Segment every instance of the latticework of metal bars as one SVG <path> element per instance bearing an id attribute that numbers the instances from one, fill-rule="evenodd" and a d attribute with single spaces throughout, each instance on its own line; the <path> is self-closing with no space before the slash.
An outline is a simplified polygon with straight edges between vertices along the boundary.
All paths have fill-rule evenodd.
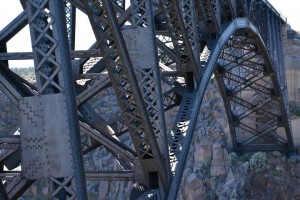
<path id="1" fill-rule="evenodd" d="M 174 1 L 166 0 L 82 0 L 67 0 L 63 1 L 47 0 L 21 0 L 24 11 L 0 31 L 0 63 L 1 67 L 0 82 L 4 93 L 19 107 L 21 120 L 20 137 L 5 136 L 0 138 L 1 144 L 0 163 L 6 164 L 9 171 L 2 171 L 5 183 L 0 186 L 0 197 L 4 199 L 16 199 L 36 180 L 48 178 L 52 199 L 86 199 L 85 175 L 88 180 L 106 180 L 133 181 L 141 185 L 144 191 L 140 193 L 138 199 L 176 199 L 202 100 L 208 83 L 214 73 L 222 95 L 230 128 L 234 151 L 262 151 L 278 150 L 288 152 L 293 151 L 293 143 L 289 113 L 286 81 L 282 45 L 282 28 L 286 20 L 265 0 L 178 0 Z M 104 172 L 84 172 L 81 156 L 101 146 L 105 148 L 118 160 L 124 171 Z M 114 124 L 105 121 L 90 104 L 90 99 L 112 86 L 123 118 L 118 118 Z M 95 44 L 88 50 L 75 50 L 75 28 L 76 8 L 88 15 L 96 40 Z M 33 48 L 32 52 L 7 52 L 6 43 L 17 34 L 28 23 Z M 12 72 L 9 67 L 10 60 L 33 59 L 35 64 L 36 84 L 31 84 Z M 134 148 L 126 146 L 117 137 L 129 132 Z M 171 121 L 164 118 L 175 113 L 172 126 L 165 125 Z M 12 176 L 10 171 L 20 165 L 23 168 Z M 59 161 L 65 165 L 60 169 L 53 167 Z M 56 160 L 50 152 L 57 153 Z M 26 153 L 31 154 L 32 159 L 26 157 Z M 64 140 L 65 146 L 58 142 Z M 53 119 L 50 114 L 61 120 Z M 29 148 L 38 148 L 38 152 Z M 10 165 L 12 159 L 17 161 Z"/>

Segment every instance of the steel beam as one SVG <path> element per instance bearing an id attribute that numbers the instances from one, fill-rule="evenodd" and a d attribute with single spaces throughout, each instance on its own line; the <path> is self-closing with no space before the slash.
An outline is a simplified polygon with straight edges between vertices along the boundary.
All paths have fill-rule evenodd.
<path id="1" fill-rule="evenodd" d="M 236 18 L 236 0 L 224 0 L 220 1 L 222 11 L 222 15 L 224 15 L 226 20 L 231 20 L 235 18 Z"/>
<path id="2" fill-rule="evenodd" d="M 139 1 L 131 0 L 131 24 L 130 28 L 122 31 L 133 66 L 136 72 L 137 79 L 140 84 L 140 88 L 145 105 L 147 109 L 154 133 L 164 160 L 162 164 L 166 166 L 166 176 L 168 180 L 171 173 L 169 165 L 169 155 L 167 141 L 167 133 L 162 96 L 161 81 L 157 52 L 154 20 L 153 11 L 153 0 L 143 1 Z M 136 40 L 134 47 L 130 44 Z M 149 55 L 152 59 L 146 59 Z M 144 58 L 142 62 L 140 57 Z M 148 180 L 152 179 L 149 176 Z M 132 46 L 135 50 L 132 50 Z"/>
<path id="3" fill-rule="evenodd" d="M 0 53 L 0 60 L 29 60 L 33 59 L 33 53 L 31 52 L 15 52 L 13 53 Z M 83 50 L 71 51 L 70 53 L 70 57 L 73 58 L 82 58 L 97 57 L 99 54 L 99 50 L 97 49 L 91 49 L 89 50 Z"/>
<path id="4" fill-rule="evenodd" d="M 169 142 L 170 150 L 170 162 L 171 168 L 173 173 L 175 173 L 177 164 L 181 166 L 181 161 L 182 159 L 181 154 L 182 156 L 181 151 L 185 142 L 187 132 L 191 115 L 190 111 L 193 106 L 194 101 L 195 97 L 195 93 L 190 93 L 192 92 L 185 91 L 182 98 L 176 118 L 173 129 L 170 136 L 170 144 Z M 172 193 L 171 189 L 168 193 Z"/>
<path id="5" fill-rule="evenodd" d="M 110 1 L 96 1 L 86 0 L 84 3 L 100 49 L 101 49 L 102 55 L 107 67 L 108 72 L 112 81 L 115 92 L 120 106 L 123 112 L 124 119 L 131 135 L 135 148 L 145 174 L 151 171 L 157 171 L 162 182 L 163 188 L 167 189 L 166 169 L 153 131 L 147 113 L 133 69 L 116 17 L 112 5 Z M 149 162 L 152 162 L 152 166 L 149 166 Z"/>
<path id="6" fill-rule="evenodd" d="M 101 91 L 111 85 L 111 83 L 108 77 L 109 76 L 104 76 L 101 80 L 97 81 L 90 87 L 89 87 L 78 95 L 77 96 L 77 105 L 79 106 L 93 97 L 100 91 Z"/>
<path id="7" fill-rule="evenodd" d="M 85 172 L 85 176 L 87 181 L 100 181 L 98 180 L 105 181 L 134 181 L 135 179 L 135 173 L 132 171 L 112 171 L 104 172 L 106 171 L 100 172 L 96 171 L 98 172 Z"/>
<path id="8" fill-rule="evenodd" d="M 17 200 L 21 194 L 22 195 L 34 182 L 35 181 L 31 181 L 26 179 L 21 175 L 14 177 L 12 181 L 9 182 L 5 188 L 7 194 L 9 199 L 12 200 Z"/>
<path id="9" fill-rule="evenodd" d="M 121 142 L 110 136 L 102 133 L 90 127 L 82 122 L 80 122 L 80 130 L 84 133 L 89 135 L 93 138 L 99 142 L 105 147 L 111 151 L 124 158 L 130 162 L 133 163 L 136 157 L 136 153 L 131 149 L 122 144 Z"/>
<path id="10" fill-rule="evenodd" d="M 159 1 L 161 10 L 163 10 L 164 18 L 171 38 L 173 43 L 175 52 L 179 63 L 178 71 L 183 72 L 192 72 L 196 80 L 200 80 L 201 74 L 199 67 L 196 62 L 190 43 L 188 35 L 185 29 L 185 25 L 181 13 L 178 1 L 161 0 Z M 194 88 L 193 84 L 189 87 Z"/>
<path id="11" fill-rule="evenodd" d="M 12 38 L 21 30 L 26 26 L 28 22 L 27 19 L 27 13 L 28 12 L 24 11 L 21 13 L 12 21 L 4 28 L 0 31 L 0 42 L 3 43 L 8 41 Z"/>
<path id="12" fill-rule="evenodd" d="M 221 21 L 221 12 L 219 0 L 199 0 L 197 1 L 198 5 L 198 20 L 204 22 L 206 31 L 207 32 L 213 36 L 211 37 L 215 37 L 218 35 L 222 32 Z"/>
<path id="13" fill-rule="evenodd" d="M 11 99 L 13 103 L 18 104 L 18 101 L 22 99 L 22 97 L 31 96 L 32 94 L 32 90 L 29 89 L 20 79 L 18 75 L 9 70 L 5 63 L 2 61 L 0 61 L 0 82 L 3 87 L 3 92 Z"/>
<path id="14" fill-rule="evenodd" d="M 76 16 L 76 7 L 71 4 L 71 3 L 66 0 L 65 1 L 65 10 L 66 22 L 68 38 L 68 42 L 69 44 L 70 50 L 74 50 L 75 48 L 75 34 Z"/>
<path id="15" fill-rule="evenodd" d="M 0 149 L 12 150 L 17 149 L 19 148 L 20 142 L 20 137 L 17 135 L 0 135 Z"/>
<path id="16" fill-rule="evenodd" d="M 48 172 L 38 169 L 40 174 L 51 173 L 45 176 L 49 177 L 54 185 L 59 185 L 59 187 L 54 187 L 52 191 L 52 198 L 61 198 L 61 191 L 66 196 L 76 196 L 79 200 L 87 199 L 86 187 L 83 170 L 82 153 L 80 147 L 80 142 L 79 127 L 75 99 L 75 92 L 71 69 L 71 60 L 68 45 L 64 6 L 63 1 L 46 0 L 34 1 L 28 0 L 27 5 L 28 19 L 32 42 L 37 82 L 37 92 L 44 100 L 49 99 L 53 99 L 53 110 L 58 109 L 60 105 L 54 102 L 59 102 L 65 107 L 61 111 L 65 112 L 65 120 L 58 122 L 62 129 L 67 128 L 58 134 L 58 129 L 54 130 L 51 136 L 52 140 L 58 139 L 59 134 L 61 138 L 60 141 L 67 140 L 65 146 L 55 143 L 57 149 L 64 148 L 65 152 L 71 152 L 71 157 L 65 157 L 64 165 L 65 169 L 58 171 L 50 166 Z M 39 130 L 39 126 L 36 127 L 32 134 L 23 132 L 22 136 L 25 140 L 34 138 L 35 132 Z M 34 101 L 40 101 L 41 98 L 33 98 L 24 100 L 31 104 Z M 27 176 L 35 178 L 36 174 L 30 174 L 30 170 L 28 167 L 28 172 L 24 171 Z M 42 129 L 43 131 L 39 134 L 45 134 L 45 141 L 49 136 L 46 129 Z M 49 156 L 42 159 L 50 159 L 49 162 L 55 163 L 56 161 Z M 45 122 L 35 122 L 43 126 Z M 23 126 L 26 126 L 26 120 L 24 117 Z M 57 160 L 61 159 L 58 154 Z M 22 159 L 23 164 L 26 159 Z M 66 169 L 71 166 L 73 168 Z M 43 155 L 43 150 L 40 154 Z M 36 154 L 36 157 L 41 156 Z M 48 121 L 51 119 L 45 119 Z M 31 162 L 29 159 L 27 162 Z M 25 145 L 23 148 L 26 149 Z"/>
<path id="17" fill-rule="evenodd" d="M 9 200 L 8 196 L 5 190 L 5 186 L 4 188 L 3 184 L 1 180 L 0 185 L 0 198 L 3 200 Z"/>
<path id="18" fill-rule="evenodd" d="M 169 190 L 168 199 L 175 200 L 177 195 L 178 190 L 184 169 L 185 164 L 189 150 L 190 145 L 192 140 L 192 137 L 200 107 L 207 85 L 218 61 L 220 53 L 228 41 L 237 30 L 246 30 L 248 35 L 256 36 L 255 42 L 264 50 L 261 52 L 267 52 L 266 48 L 263 44 L 263 40 L 260 36 L 258 29 L 245 18 L 237 18 L 230 24 L 220 37 L 220 38 L 214 46 L 211 56 L 202 80 L 196 92 L 198 94 L 195 99 L 195 103 L 192 109 L 188 130 L 187 130 L 185 142 L 181 153 L 182 159 L 177 167 Z M 270 148 L 268 142 L 264 145 L 260 145 L 253 144 L 255 146 L 248 145 L 244 148 L 248 150 L 252 149 L 257 151 L 261 146 L 260 150 L 275 149 L 274 147 L 277 146 L 279 151 L 280 150 L 292 151 L 294 147 L 291 138 L 291 134 L 288 119 L 285 115 L 286 111 L 285 110 L 284 103 L 279 99 L 280 110 L 282 111 L 285 130 L 286 132 L 287 147 L 283 146 L 279 147 L 275 144 L 272 144 Z M 235 130 L 233 127 L 234 122 L 231 109 L 230 100 L 226 98 L 226 93 L 222 93 L 223 98 L 225 99 L 224 102 L 230 126 L 233 141 L 234 145 L 238 143 Z M 263 58 L 263 59 L 267 64 L 269 71 L 273 71 L 272 65 L 270 61 L 270 57 L 266 53 Z M 278 90 L 279 84 L 276 79 L 276 76 L 273 72 L 274 79 L 271 81 L 274 85 L 275 90 L 275 94 L 280 94 L 282 92 Z M 221 91 L 226 91 L 223 89 L 227 87 L 225 87 L 221 85 Z M 238 148 L 238 144 L 233 147 Z"/>
<path id="19" fill-rule="evenodd" d="M 17 171 L 13 170 L 15 171 L 2 171 L 0 174 L 1 179 L 7 181 L 12 181 L 13 178 L 20 175 L 21 171 Z"/>

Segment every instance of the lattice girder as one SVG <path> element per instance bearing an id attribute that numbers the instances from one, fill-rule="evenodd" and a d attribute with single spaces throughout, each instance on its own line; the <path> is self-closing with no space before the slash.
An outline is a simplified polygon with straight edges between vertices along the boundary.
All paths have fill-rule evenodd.
<path id="1" fill-rule="evenodd" d="M 220 0 L 221 7 L 222 11 L 222 15 L 224 15 L 226 19 L 232 19 L 236 18 L 237 13 L 236 12 L 236 0 Z"/>
<path id="2" fill-rule="evenodd" d="M 161 10 L 163 10 L 164 18 L 170 35 L 169 35 L 172 39 L 174 50 L 176 54 L 178 63 L 177 70 L 184 73 L 188 72 L 192 72 L 196 80 L 199 80 L 201 76 L 200 74 L 202 73 L 197 65 L 190 43 L 188 35 L 185 29 L 185 26 L 180 9 L 178 1 L 161 0 L 159 1 Z M 188 80 L 185 81 L 188 82 Z M 194 86 L 189 86 L 192 87 Z"/>
<path id="3" fill-rule="evenodd" d="M 55 191 L 62 191 L 64 197 L 66 195 L 72 197 L 70 198 L 86 199 L 86 187 L 83 169 L 83 164 L 80 143 L 79 127 L 76 108 L 74 86 L 72 77 L 70 52 L 65 18 L 64 1 L 40 0 L 27 0 L 26 6 L 31 38 L 37 83 L 35 96 L 25 98 L 19 101 L 20 113 L 22 114 L 20 131 L 21 133 L 21 149 L 23 149 L 21 156 L 23 175 L 30 180 L 46 179 L 52 177 L 63 180 L 68 179 L 68 188 L 58 186 L 53 188 L 53 197 L 56 196 Z M 69 195 L 69 188 L 74 191 Z M 30 159 L 26 153 L 31 154 Z M 64 153 L 66 152 L 65 159 L 63 159 Z M 47 126 L 54 126 L 52 129 Z"/>
<path id="4" fill-rule="evenodd" d="M 196 64 L 198 67 L 200 64 L 200 60 L 199 53 L 200 55 L 199 42 L 199 38 L 196 13 L 195 1 L 193 0 L 180 0 L 182 17 L 183 19 L 186 31 L 194 56 Z"/>
<path id="5" fill-rule="evenodd" d="M 71 51 L 75 49 L 75 27 L 76 19 L 75 21 L 76 15 L 76 7 L 71 4 L 71 3 L 66 0 L 64 0 L 65 2 L 65 8 L 66 22 L 67 28 L 68 40 Z"/>
<path id="6" fill-rule="evenodd" d="M 153 0 L 131 0 L 131 24 L 130 29 L 123 30 L 123 34 L 132 63 L 136 73 L 137 79 L 140 84 L 140 88 L 142 95 L 152 126 L 156 138 L 161 152 L 165 158 L 165 162 L 169 163 L 168 157 L 167 138 L 167 132 L 165 124 L 165 120 L 161 84 L 161 80 L 157 52 L 153 11 Z M 166 165 L 168 172 L 169 170 L 168 164 Z M 170 172 L 166 173 L 170 175 Z M 146 58 L 150 57 L 150 59 Z"/>
<path id="7" fill-rule="evenodd" d="M 221 86 L 222 90 L 222 94 L 226 102 L 227 112 L 233 114 L 229 117 L 229 124 L 231 125 L 232 137 L 235 137 L 233 146 L 236 151 L 246 150 L 282 150 L 291 151 L 294 145 L 288 140 L 290 133 L 290 128 L 288 124 L 288 120 L 283 118 L 285 107 L 280 94 L 280 86 L 273 81 L 276 77 L 274 69 L 270 68 L 270 62 L 266 61 L 265 55 L 260 55 L 263 51 L 264 45 L 257 41 L 257 36 L 247 32 L 238 31 L 225 45 L 220 55 L 216 71 L 216 75 L 219 77 L 218 82 Z M 282 126 L 285 130 L 280 129 Z"/>
<path id="8" fill-rule="evenodd" d="M 237 150 L 275 150 L 274 145 L 279 150 L 292 151 L 294 147 L 291 133 L 291 129 L 284 101 L 278 80 L 268 53 L 266 48 L 257 28 L 245 18 L 237 18 L 229 25 L 212 48 L 210 58 L 199 86 L 196 91 L 196 96 L 190 117 L 189 125 L 181 154 L 181 159 L 177 166 L 174 176 L 172 180 L 168 196 L 168 199 L 176 199 L 177 194 L 190 146 L 199 111 L 207 85 L 210 80 L 213 73 L 215 71 L 224 102 L 230 127 L 232 142 L 235 146 Z M 256 106 L 255 111 L 262 113 L 263 118 L 257 118 L 260 120 L 255 123 L 261 126 L 260 130 L 263 137 L 279 127 L 284 127 L 285 134 L 270 134 L 276 137 L 267 138 L 273 143 L 262 145 L 253 144 L 251 148 L 238 148 L 238 142 L 237 133 L 234 126 L 235 119 L 231 111 L 232 105 L 232 100 L 231 96 L 234 96 L 232 91 L 227 92 L 230 85 L 224 82 L 224 76 L 218 76 L 228 72 L 222 68 L 216 68 L 217 64 L 221 61 L 220 55 L 224 55 L 225 66 L 230 69 L 228 74 L 233 74 L 237 78 L 233 78 L 237 86 L 241 88 L 246 87 L 242 90 L 236 89 L 237 94 L 246 92 L 249 88 L 255 97 L 260 95 L 272 97 L 267 100 L 263 99 L 257 103 L 249 103 L 247 98 L 244 108 L 250 109 L 251 113 L 244 110 L 244 116 L 254 113 L 254 107 Z M 236 50 L 229 50 L 232 48 L 237 48 L 236 44 L 231 42 L 230 38 L 241 37 L 244 33 L 254 42 L 248 45 L 247 50 L 243 46 L 242 51 L 253 51 L 259 57 L 263 59 L 257 59 L 258 67 L 248 68 L 246 65 L 248 76 L 237 76 L 237 63 L 243 64 L 248 58 L 251 59 L 251 54 L 247 54 L 249 57 L 238 56 L 243 58 L 239 60 L 236 55 L 225 56 L 229 53 L 235 54 Z M 280 115 L 269 108 L 271 100 L 278 102 L 274 105 L 279 107 Z M 257 140 L 260 136 L 255 133 L 244 142 L 250 142 Z M 266 79 L 255 79 L 254 74 L 260 73 Z M 250 85 L 245 86 L 245 79 L 256 84 L 256 86 Z M 240 128 L 244 130 L 252 131 L 253 127 L 248 128 L 243 124 Z M 256 89 L 258 85 L 263 85 L 262 89 L 265 93 Z M 245 45 L 249 39 L 244 39 Z M 227 54 L 221 54 L 227 49 Z M 285 139 L 285 145 L 281 142 Z M 231 46 L 226 49 L 226 45 Z M 263 122 L 267 119 L 268 123 Z M 272 91 L 271 94 L 266 91 Z M 240 123 L 236 123 L 237 127 Z M 252 73 L 249 74 L 249 69 Z M 258 48 L 252 48 L 256 46 Z M 275 141 L 279 143 L 274 143 Z"/>
<path id="9" fill-rule="evenodd" d="M 150 119 L 148 118 L 146 108 L 144 104 L 130 60 L 121 32 L 116 20 L 116 16 L 110 1 L 96 1 L 86 0 L 84 3 L 99 46 L 101 50 L 101 53 L 106 64 L 109 75 L 123 115 L 123 118 L 127 126 L 129 131 L 142 167 L 145 173 L 153 171 L 157 171 L 164 187 L 166 187 L 166 173 L 164 163 L 153 131 L 151 125 Z M 153 165 L 148 165 L 150 161 Z M 146 181 L 142 184 L 147 184 Z"/>
<path id="10" fill-rule="evenodd" d="M 221 33 L 222 29 L 221 24 L 221 13 L 219 0 L 199 0 L 197 1 L 198 11 L 198 20 L 204 22 L 206 31 L 203 32 L 209 32 L 207 33 L 212 34 L 215 36 Z"/>
<path id="11" fill-rule="evenodd" d="M 186 91 L 185 92 L 181 101 L 174 125 L 173 130 L 172 130 L 169 138 L 170 158 L 170 163 L 172 172 L 174 173 L 176 169 L 177 164 L 180 163 L 181 157 L 181 151 L 182 151 L 189 125 L 190 118 L 191 116 L 191 112 L 189 112 L 193 106 L 193 100 L 195 97 L 195 93 L 191 93 Z"/>

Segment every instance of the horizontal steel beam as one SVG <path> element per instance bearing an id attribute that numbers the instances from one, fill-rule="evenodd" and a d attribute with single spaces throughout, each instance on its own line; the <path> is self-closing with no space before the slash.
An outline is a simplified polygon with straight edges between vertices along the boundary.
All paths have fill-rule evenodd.
<path id="1" fill-rule="evenodd" d="M 0 178 L 3 182 L 3 180 L 8 180 L 10 181 L 14 179 L 14 177 L 18 176 L 19 174 L 20 176 L 21 171 L 5 171 L 0 173 Z"/>
<path id="2" fill-rule="evenodd" d="M 291 150 L 289 146 L 283 147 L 285 146 L 273 144 L 265 144 L 261 145 L 257 144 L 258 145 L 254 144 L 250 144 L 248 145 L 239 147 L 240 149 L 238 150 L 243 151 L 277 151 L 290 152 Z"/>
<path id="3" fill-rule="evenodd" d="M 76 102 L 77 100 L 77 105 L 80 105 L 88 100 L 94 96 L 100 91 L 108 87 L 111 83 L 111 82 L 108 76 L 106 76 L 101 79 L 101 80 L 98 81 L 90 87 L 89 87 L 84 91 L 78 95 L 77 94 Z"/>
<path id="4" fill-rule="evenodd" d="M 119 141 L 112 137 L 105 134 L 103 134 L 97 131 L 86 124 L 82 122 L 79 122 L 80 126 L 80 130 L 84 133 L 91 136 L 93 138 L 102 144 L 102 145 L 110 150 L 115 153 L 118 154 L 125 159 L 132 163 L 133 163 L 136 158 L 135 152 L 124 145 Z"/>
<path id="5" fill-rule="evenodd" d="M 13 53 L 0 53 L 0 60 L 28 60 L 33 59 L 33 53 L 31 52 L 15 52 Z M 99 55 L 100 50 L 98 49 L 92 49 L 88 50 L 80 50 L 72 51 L 70 52 L 71 58 L 86 58 L 95 57 L 99 57 L 100 53 Z"/>
<path id="6" fill-rule="evenodd" d="M 135 173 L 132 171 L 105 171 L 101 172 L 85 172 L 85 176 L 87 181 L 134 181 L 135 179 Z"/>
<path id="7" fill-rule="evenodd" d="M 0 138 L 0 149 L 4 149 L 9 150 L 18 149 L 20 146 L 20 136 L 18 135 L 2 135 L 1 133 Z"/>

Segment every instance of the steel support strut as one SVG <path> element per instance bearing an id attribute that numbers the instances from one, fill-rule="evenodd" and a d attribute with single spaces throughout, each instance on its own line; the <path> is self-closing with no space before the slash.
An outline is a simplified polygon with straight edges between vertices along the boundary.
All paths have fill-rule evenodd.
<path id="1" fill-rule="evenodd" d="M 35 112 L 40 119 L 21 117 L 21 141 L 27 141 L 34 140 L 45 144 L 41 148 L 38 155 L 36 151 L 27 150 L 28 143 L 23 145 L 22 160 L 22 169 L 25 177 L 31 180 L 45 178 L 49 178 L 52 186 L 52 198 L 57 199 L 65 199 L 67 198 L 85 200 L 87 197 L 80 141 L 79 128 L 75 98 L 75 91 L 73 82 L 67 33 L 66 26 L 64 5 L 64 1 L 46 0 L 35 1 L 27 0 L 27 6 L 28 18 L 31 36 L 33 51 L 37 82 L 37 88 L 38 96 L 28 98 L 21 101 L 20 106 L 23 113 L 31 112 Z M 62 121 L 56 121 L 56 127 L 48 130 L 47 124 L 54 123 L 48 114 L 56 116 L 58 111 L 63 114 L 59 115 Z M 52 108 L 48 109 L 45 102 L 51 103 Z M 40 105 L 34 108 L 30 105 L 40 102 Z M 28 159 L 26 153 L 32 153 L 32 158 Z M 41 169 L 36 165 L 40 163 L 45 167 Z M 34 160 L 39 158 L 39 163 L 33 164 Z M 54 168 L 58 165 L 63 165 L 63 168 Z M 27 123 L 29 119 L 34 126 Z M 37 170 L 34 175 L 31 170 Z M 55 151 L 60 151 L 57 156 Z M 29 127 L 33 128 L 28 132 Z M 31 168 L 26 167 L 31 165 Z"/>
<path id="2" fill-rule="evenodd" d="M 167 190 L 166 168 L 151 125 L 142 97 L 125 44 L 113 9 L 112 4 L 109 0 L 105 1 L 98 1 L 86 0 L 84 3 L 86 9 L 101 52 L 114 88 L 119 104 L 123 112 L 123 117 L 127 126 L 129 131 L 143 170 L 146 176 L 140 179 L 141 183 L 149 187 L 149 186 L 145 178 L 150 175 L 149 172 L 157 172 L 162 184 L 164 190 Z"/>
<path id="3" fill-rule="evenodd" d="M 65 1 L 65 10 L 66 22 L 68 38 L 69 46 L 71 50 L 74 50 L 75 48 L 75 33 L 76 15 L 76 7 L 71 4 L 71 3 L 66 0 Z"/>
<path id="4" fill-rule="evenodd" d="M 136 72 L 137 78 L 140 84 L 140 88 L 145 105 L 147 109 L 151 124 L 161 152 L 164 158 L 164 164 L 166 167 L 166 178 L 169 180 L 171 172 L 170 173 L 169 158 L 166 126 L 162 96 L 161 81 L 157 52 L 153 11 L 153 0 L 141 1 L 131 0 L 131 13 L 132 17 L 130 29 L 123 30 L 123 34 L 125 41 L 127 44 L 127 49 L 131 49 L 133 46 L 129 45 L 134 41 L 135 47 L 138 50 L 131 51 L 129 50 L 129 56 L 133 62 L 133 66 Z M 152 60 L 144 59 L 142 63 L 140 61 L 142 57 L 146 58 L 150 55 Z M 150 183 L 154 185 L 158 183 Z M 144 52 L 144 54 L 137 52 Z"/>
<path id="5" fill-rule="evenodd" d="M 188 73 L 188 72 L 192 73 L 196 80 L 199 81 L 201 77 L 201 72 L 197 65 L 196 61 L 189 39 L 188 35 L 185 29 L 184 21 L 182 17 L 181 8 L 177 0 L 173 1 L 167 0 L 159 0 L 161 10 L 163 11 L 164 19 L 174 46 L 174 50 L 176 54 L 178 61 L 178 71 L 184 73 Z M 187 84 L 187 87 L 191 87 L 188 89 L 193 90 L 195 85 L 193 84 L 194 80 L 187 80 L 190 78 L 186 76 L 186 82 L 192 84 L 190 85 Z"/>
<path id="6" fill-rule="evenodd" d="M 189 150 L 201 103 L 208 83 L 215 69 L 217 81 L 223 81 L 220 85 L 224 102 L 226 109 L 234 145 L 238 149 L 247 151 L 270 150 L 292 151 L 294 147 L 291 137 L 291 131 L 285 109 L 284 103 L 281 98 L 277 98 L 272 95 L 282 96 L 279 84 L 266 48 L 260 35 L 258 29 L 245 18 L 237 18 L 230 24 L 220 37 L 213 47 L 209 62 L 207 64 L 207 68 L 199 86 L 196 91 L 197 95 L 194 101 L 194 106 L 193 106 L 185 141 L 183 145 L 181 162 L 176 169 L 169 191 L 168 198 L 174 200 L 176 199 Z M 229 96 L 225 85 L 226 81 L 220 79 L 220 72 L 223 78 L 228 71 L 217 67 L 217 62 L 224 63 L 223 67 L 227 68 L 232 70 L 238 68 L 239 64 L 235 64 L 234 60 L 241 62 L 241 64 L 254 70 L 249 75 L 249 71 L 241 70 L 234 70 L 234 72 L 239 74 L 233 77 L 231 72 L 231 80 L 238 81 L 240 76 L 244 73 L 248 74 L 249 80 L 244 80 L 240 83 L 247 85 L 235 87 L 228 92 L 231 96 L 237 92 L 249 87 L 256 92 L 260 92 L 264 91 L 272 97 L 263 99 L 249 106 L 257 112 L 264 114 L 265 118 L 260 118 L 260 120 L 270 119 L 265 125 L 261 120 L 259 124 L 258 133 L 254 133 L 252 128 L 241 126 L 241 123 L 236 123 L 236 118 L 232 114 L 234 111 L 232 105 L 234 99 Z M 236 39 L 241 42 L 239 29 L 253 41 L 245 41 L 244 45 L 247 46 L 246 52 L 251 51 L 251 47 L 255 53 L 245 54 L 244 58 L 235 59 L 234 56 L 228 56 L 227 59 L 234 59 L 227 62 L 223 62 L 224 58 L 223 51 L 235 52 L 225 46 L 232 44 L 235 48 L 238 44 L 230 41 Z M 233 128 L 234 123 L 249 134 L 254 136 L 250 140 L 246 140 L 241 145 L 237 137 L 239 133 Z M 276 115 L 262 106 L 272 101 L 277 101 L 276 105 L 278 106 L 281 117 L 273 117 Z M 266 87 L 260 87 L 254 83 L 260 84 L 260 76 L 265 77 L 270 81 Z M 280 126 L 284 127 L 285 131 L 284 135 L 274 131 Z M 245 116 L 249 115 L 252 111 L 243 110 L 241 113 Z M 263 143 L 257 143 L 258 138 L 264 138 Z M 253 59 L 253 55 L 257 55 L 259 58 Z M 261 56 L 258 52 L 266 52 Z M 247 98 L 246 102 L 245 106 L 249 103 Z M 250 59 L 251 63 L 245 63 Z M 263 73 L 256 78 L 257 74 Z M 257 47 L 260 49 L 257 53 Z M 259 63 L 253 63 L 254 60 Z M 242 115 L 238 116 L 240 120 Z M 266 92 L 270 89 L 270 93 Z M 239 101 L 240 105 L 243 102 Z M 236 96 L 240 98 L 241 95 Z M 271 74 L 271 80 L 269 77 Z M 277 113 L 279 111 L 275 109 Z"/>

